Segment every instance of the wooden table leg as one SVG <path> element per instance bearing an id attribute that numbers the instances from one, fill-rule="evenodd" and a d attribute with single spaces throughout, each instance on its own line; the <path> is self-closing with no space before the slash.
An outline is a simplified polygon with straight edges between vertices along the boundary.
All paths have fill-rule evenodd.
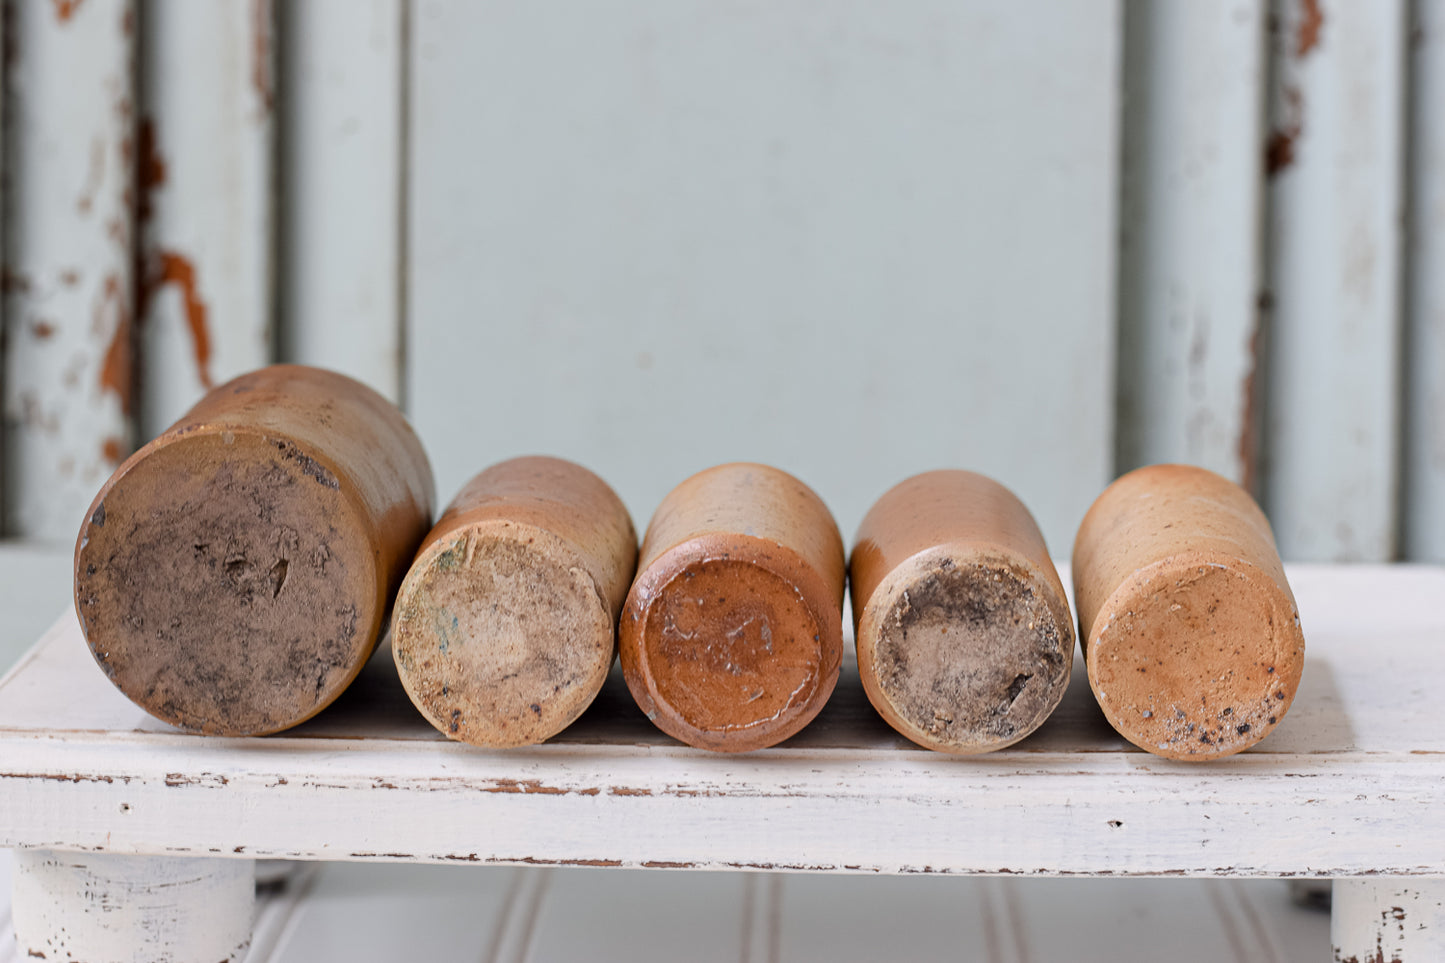
<path id="1" fill-rule="evenodd" d="M 253 923 L 254 861 L 246 859 L 134 856 L 39 850 L 16 850 L 13 880 L 13 920 L 19 955 L 54 960 L 84 960 L 90 963 L 138 963 L 152 961 L 211 963 L 241 960 L 250 944 Z"/>
<path id="2" fill-rule="evenodd" d="M 1372 878 L 1335 880 L 1333 891 L 1331 930 L 1335 961 L 1342 963 L 1430 963 L 1445 960 L 1445 879 L 1376 877 Z"/>

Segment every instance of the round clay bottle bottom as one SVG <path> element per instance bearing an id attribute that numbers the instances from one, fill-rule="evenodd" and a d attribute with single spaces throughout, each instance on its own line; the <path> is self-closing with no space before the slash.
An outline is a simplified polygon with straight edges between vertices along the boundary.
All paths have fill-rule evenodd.
<path id="1" fill-rule="evenodd" d="M 1212 757 L 1238 752 L 1263 738 L 1279 721 L 1297 687 L 1302 668 L 1291 641 L 1276 631 L 1277 619 L 1292 619 L 1291 609 L 1277 587 L 1254 568 L 1167 560 L 1126 585 L 1106 601 L 1099 616 L 1106 619 L 1087 655 L 1089 678 L 1101 707 L 1115 728 L 1133 743 L 1171 758 Z"/>
<path id="2" fill-rule="evenodd" d="M 891 590 L 892 604 L 877 618 L 878 636 L 872 647 L 860 650 L 860 659 L 870 661 L 878 692 L 869 695 L 887 701 L 879 709 L 904 721 L 904 734 L 926 746 L 959 753 L 984 752 L 1014 743 L 1035 730 L 1058 704 L 1067 685 L 1071 654 L 1061 650 L 1073 637 L 1062 630 L 1043 592 L 1025 575 L 1006 563 L 969 562 L 931 555 L 901 567 L 902 585 Z"/>
<path id="3" fill-rule="evenodd" d="M 437 728 L 457 740 L 488 747 L 514 747 L 539 743 L 563 730 L 583 712 L 599 691 L 613 662 L 614 634 L 608 610 L 586 568 L 562 539 L 539 528 L 508 522 L 486 522 L 438 543 L 418 560 L 398 599 L 392 649 L 403 683 L 416 705 Z"/>
<path id="4" fill-rule="evenodd" d="M 818 623 L 795 585 L 765 567 L 737 559 L 703 559 L 690 562 L 667 581 L 646 608 L 640 649 L 642 668 L 658 708 L 656 721 L 663 730 L 689 743 L 709 748 L 729 748 L 728 736 L 744 736 L 750 749 L 758 740 L 767 746 L 797 731 L 811 716 L 804 716 L 822 682 L 823 652 Z"/>
<path id="5" fill-rule="evenodd" d="M 211 734 L 256 735 L 287 729 L 328 705 L 351 681 L 376 636 L 380 589 L 369 528 L 330 470 L 287 440 L 252 431 L 197 432 L 156 449 L 118 477 L 88 521 L 77 556 L 77 606 L 96 660 L 121 691 L 148 712 L 178 727 Z"/>

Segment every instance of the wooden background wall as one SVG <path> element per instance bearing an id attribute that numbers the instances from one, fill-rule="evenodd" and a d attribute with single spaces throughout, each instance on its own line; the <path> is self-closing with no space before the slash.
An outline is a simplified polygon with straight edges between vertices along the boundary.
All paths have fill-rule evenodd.
<path id="1" fill-rule="evenodd" d="M 12 539 L 67 544 L 98 485 L 133 447 L 166 426 L 209 385 L 273 359 L 325 364 L 361 378 L 404 405 L 430 449 L 444 500 L 483 465 L 539 450 L 582 460 L 615 484 L 642 526 L 664 492 L 691 471 L 731 458 L 773 461 L 803 476 L 830 502 L 848 536 L 872 499 L 907 473 L 948 464 L 988 471 L 1024 496 L 1062 556 L 1088 503 L 1117 472 L 1160 459 L 1197 462 L 1244 482 L 1263 500 L 1288 559 L 1445 561 L 1445 0 L 1243 0 L 1203 4 L 1107 0 L 838 2 L 711 0 L 527 3 L 520 0 L 9 0 L 3 22 L 3 533 Z"/>

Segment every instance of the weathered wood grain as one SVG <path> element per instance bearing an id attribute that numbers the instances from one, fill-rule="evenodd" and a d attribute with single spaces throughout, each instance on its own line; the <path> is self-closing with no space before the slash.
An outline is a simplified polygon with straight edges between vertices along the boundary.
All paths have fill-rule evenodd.
<path id="1" fill-rule="evenodd" d="M 1265 0 L 1233 4 L 1174 4 L 1132 0 L 1125 5 L 1123 155 L 1122 159 L 1117 461 L 1119 472 L 1158 462 L 1186 462 L 1204 466 L 1252 489 L 1257 479 L 1263 373 L 1259 371 L 1263 172 L 1260 160 L 1266 97 Z"/>
<path id="2" fill-rule="evenodd" d="M 1058 712 L 1024 744 L 986 756 L 958 759 L 911 748 L 868 710 L 852 669 L 818 722 L 779 748 L 725 758 L 670 744 L 613 687 L 577 725 L 547 745 L 511 753 L 487 753 L 446 741 L 415 714 L 396 715 L 390 700 L 405 700 L 393 675 L 364 676 L 330 712 L 290 736 L 261 741 L 196 738 L 161 729 L 112 690 L 64 621 L 0 687 L 0 804 L 8 814 L 0 844 L 143 852 L 368 860 L 972 874 L 1258 876 L 1445 875 L 1439 849 L 1418 844 L 1436 825 L 1445 751 L 1434 692 L 1441 616 L 1430 601 L 1445 592 L 1445 571 L 1432 569 L 1306 568 L 1290 571 L 1310 646 L 1304 681 L 1288 719 L 1258 748 L 1209 766 L 1174 763 L 1128 749 L 1102 721 L 1080 676 Z"/>
<path id="3" fill-rule="evenodd" d="M 1409 232 L 1407 249 L 1405 407 L 1402 554 L 1411 560 L 1445 562 L 1445 121 L 1445 1 L 1421 0 L 1414 5 L 1410 85 Z"/>
<path id="4" fill-rule="evenodd" d="M 1395 557 L 1399 439 L 1399 390 L 1404 149 L 1405 3 L 1319 3 L 1314 0 L 1278 0 L 1270 137 L 1267 146 L 1271 325 L 1268 366 L 1265 501 L 1284 558 L 1293 560 L 1378 561 Z"/>
<path id="5" fill-rule="evenodd" d="M 1373 961 L 1404 961 L 1445 959 L 1445 879 L 1410 880 L 1406 886 L 1391 880 L 1353 879 L 1336 881 L 1333 893 L 1331 935 L 1335 959 L 1344 963 L 1369 963 Z"/>
<path id="6" fill-rule="evenodd" d="M 406 76 L 405 28 L 409 5 L 401 0 L 310 0 L 280 5 L 281 57 L 281 154 L 284 202 L 281 214 L 280 352 L 283 360 L 327 366 L 365 382 L 396 403 L 401 400 L 402 283 Z M 448 498 L 463 479 L 459 478 L 442 492 Z M 481 464 L 472 460 L 466 478 Z M 483 463 L 501 454 L 488 451 Z M 464 314 L 454 321 L 469 324 Z"/>
<path id="7" fill-rule="evenodd" d="M 215 860 L 165 856 L 111 856 L 27 849 L 15 853 L 12 911 L 16 945 L 26 958 L 164 963 L 205 960 L 238 961 L 244 958 L 250 942 L 254 896 L 253 862 L 249 860 Z"/>
<path id="8" fill-rule="evenodd" d="M 275 26 L 272 0 L 227 0 L 209 3 L 142 2 L 141 114 L 138 164 L 139 315 L 141 336 L 140 437 L 148 440 L 173 423 L 210 388 L 273 360 L 275 222 Z"/>
<path id="9" fill-rule="evenodd" d="M 136 144 L 135 73 L 136 0 L 99 0 L 83 4 L 15 3 L 8 32 L 6 264 L 3 277 L 5 335 L 6 533 L 60 542 L 71 540 L 94 491 L 132 446 L 135 392 L 133 223 Z"/>

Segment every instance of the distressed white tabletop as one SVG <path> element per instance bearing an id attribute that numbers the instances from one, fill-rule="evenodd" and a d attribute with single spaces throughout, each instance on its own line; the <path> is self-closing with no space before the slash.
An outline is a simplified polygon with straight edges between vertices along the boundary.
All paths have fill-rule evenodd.
<path id="1" fill-rule="evenodd" d="M 1015 748 L 980 757 L 953 758 L 914 748 L 876 718 L 851 667 L 816 723 L 780 747 L 739 756 L 714 755 L 672 743 L 641 716 L 616 672 L 589 713 L 555 741 L 529 750 L 492 752 L 445 741 L 408 704 L 384 649 L 343 699 L 312 722 L 277 738 L 223 739 L 185 735 L 154 721 L 112 689 L 91 659 L 72 616 L 59 621 L 0 686 L 0 846 L 307 859 L 1048 875 L 1322 876 L 1445 875 L 1445 568 L 1299 566 L 1290 570 L 1308 642 L 1304 680 L 1289 714 L 1269 739 L 1242 755 L 1210 764 L 1175 763 L 1137 751 L 1113 734 L 1094 705 L 1080 669 L 1060 709 L 1038 733 Z"/>

